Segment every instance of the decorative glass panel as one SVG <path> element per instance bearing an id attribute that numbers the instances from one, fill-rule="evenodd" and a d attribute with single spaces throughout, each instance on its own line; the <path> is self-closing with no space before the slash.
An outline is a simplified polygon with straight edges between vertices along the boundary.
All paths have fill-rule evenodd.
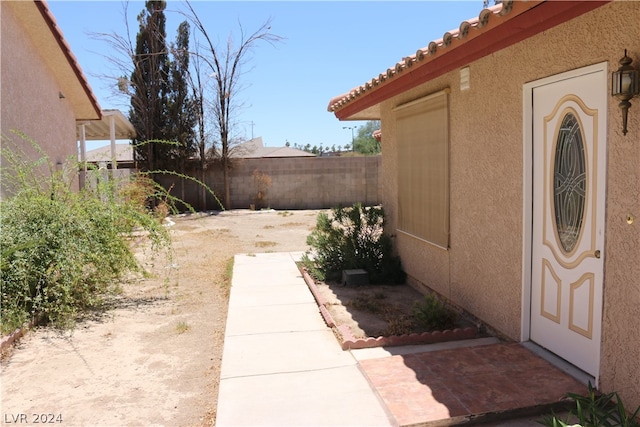
<path id="1" fill-rule="evenodd" d="M 579 122 L 573 114 L 569 112 L 564 117 L 558 133 L 554 164 L 554 205 L 556 228 L 559 240 L 564 251 L 568 253 L 572 251 L 578 242 L 583 223 L 585 209 L 586 181 L 586 163 L 583 140 Z"/>

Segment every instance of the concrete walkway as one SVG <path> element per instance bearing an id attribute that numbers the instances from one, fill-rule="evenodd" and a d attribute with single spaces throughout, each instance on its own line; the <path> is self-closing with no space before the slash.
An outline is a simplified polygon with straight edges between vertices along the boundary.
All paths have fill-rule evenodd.
<path id="1" fill-rule="evenodd" d="M 221 427 L 232 426 L 391 426 L 444 425 L 496 421 L 492 426 L 536 426 L 541 414 L 564 409 L 565 392 L 586 393 L 584 382 L 553 365 L 519 343 L 506 343 L 491 337 L 427 345 L 343 351 L 331 329 L 325 325 L 315 300 L 295 264 L 303 253 L 273 253 L 252 255 L 236 255 L 235 261 L 223 353 L 216 425 Z"/>
<path id="2" fill-rule="evenodd" d="M 272 253 L 252 255 L 236 255 L 231 289 L 223 355 L 216 421 L 216 426 L 390 426 L 394 424 L 377 395 L 368 382 L 351 353 L 342 351 L 330 328 L 324 324 L 316 303 L 295 264 L 303 253 Z"/>

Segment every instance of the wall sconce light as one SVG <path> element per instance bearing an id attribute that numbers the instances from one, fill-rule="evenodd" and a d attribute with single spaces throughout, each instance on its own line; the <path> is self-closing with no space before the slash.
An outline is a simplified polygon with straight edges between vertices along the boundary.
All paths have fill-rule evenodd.
<path id="1" fill-rule="evenodd" d="M 623 120 L 623 134 L 627 135 L 627 122 L 628 110 L 631 106 L 630 99 L 639 94 L 640 90 L 639 79 L 639 73 L 632 65 L 631 67 L 632 59 L 627 56 L 627 50 L 625 49 L 624 57 L 619 61 L 620 65 L 617 71 L 612 73 L 612 96 L 614 96 L 620 100 L 619 106 L 622 110 Z"/>

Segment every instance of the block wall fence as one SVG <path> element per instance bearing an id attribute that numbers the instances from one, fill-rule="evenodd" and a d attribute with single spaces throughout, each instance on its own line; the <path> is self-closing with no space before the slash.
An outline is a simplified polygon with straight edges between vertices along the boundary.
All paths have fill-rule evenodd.
<path id="1" fill-rule="evenodd" d="M 249 209 L 251 205 L 256 205 L 256 197 L 258 190 L 254 182 L 253 174 L 256 170 L 271 177 L 271 185 L 267 190 L 262 207 L 267 207 L 280 210 L 291 209 L 324 209 L 339 206 L 348 206 L 358 202 L 368 205 L 380 204 L 381 198 L 381 156 L 367 156 L 365 157 L 316 157 L 241 159 L 235 161 L 230 172 L 230 187 L 231 203 L 225 209 Z M 160 183 L 166 188 L 171 188 L 171 194 L 180 198 L 199 210 L 216 210 L 221 208 L 209 193 L 203 200 L 202 188 L 194 182 L 171 176 L 159 177 Z M 212 189 L 222 202 L 224 191 L 222 173 L 219 165 L 212 165 L 206 172 L 204 182 Z M 187 174 L 201 179 L 201 172 L 196 169 L 187 170 Z"/>

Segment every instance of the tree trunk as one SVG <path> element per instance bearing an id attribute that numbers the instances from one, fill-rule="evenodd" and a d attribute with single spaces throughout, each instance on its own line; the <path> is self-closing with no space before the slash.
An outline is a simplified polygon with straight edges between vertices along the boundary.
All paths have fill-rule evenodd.
<path id="1" fill-rule="evenodd" d="M 181 187 L 181 199 L 184 203 L 185 199 L 185 180 L 182 176 L 180 179 Z M 183 156 L 182 158 L 181 156 L 180 163 L 180 172 L 184 177 L 186 174 L 185 161 Z M 187 207 L 183 202 L 183 206 L 186 210 Z"/>
<path id="2" fill-rule="evenodd" d="M 230 191 L 229 172 L 229 168 L 226 159 L 223 162 L 223 173 L 224 189 L 225 193 L 224 198 L 224 207 L 225 209 L 229 209 L 231 205 L 230 202 Z"/>
<path id="3" fill-rule="evenodd" d="M 201 211 L 206 211 L 207 209 L 207 204 L 206 195 L 207 193 L 204 185 L 201 185 Z M 205 168 L 203 163 L 201 166 L 201 182 L 206 185 L 205 178 L 206 173 Z"/>

